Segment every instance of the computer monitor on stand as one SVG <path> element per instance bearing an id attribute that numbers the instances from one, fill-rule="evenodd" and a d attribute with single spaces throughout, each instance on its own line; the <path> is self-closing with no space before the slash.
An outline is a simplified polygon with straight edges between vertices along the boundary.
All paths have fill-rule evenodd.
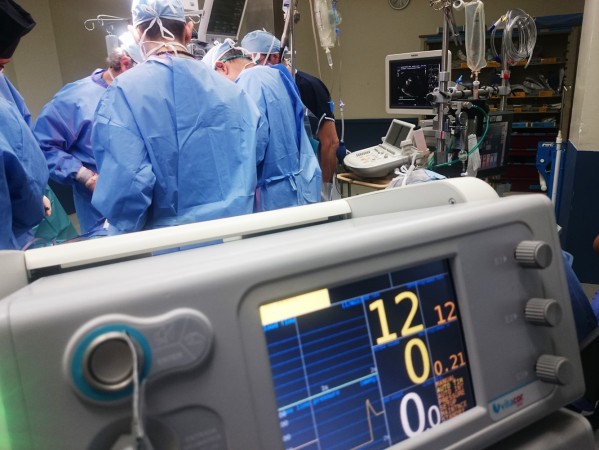
<path id="1" fill-rule="evenodd" d="M 442 55 L 441 50 L 424 51 L 387 55 L 385 59 L 385 70 L 386 80 L 385 84 L 386 94 L 386 112 L 390 114 L 416 117 L 422 115 L 432 115 L 437 114 L 434 105 L 427 99 L 427 95 L 438 87 L 442 61 Z M 451 67 L 451 53 L 448 52 L 448 67 Z"/>

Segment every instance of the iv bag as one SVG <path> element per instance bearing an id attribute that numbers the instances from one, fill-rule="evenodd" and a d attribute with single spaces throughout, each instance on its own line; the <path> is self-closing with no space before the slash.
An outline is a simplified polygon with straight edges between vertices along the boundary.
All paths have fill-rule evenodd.
<path id="1" fill-rule="evenodd" d="M 321 46 L 326 49 L 334 47 L 336 38 L 336 31 L 335 29 L 337 20 L 335 11 L 333 9 L 331 0 L 315 0 L 315 6 L 314 13 Z"/>
<path id="2" fill-rule="evenodd" d="M 466 48 L 467 64 L 472 72 L 479 72 L 482 68 L 486 67 L 485 42 L 486 34 L 485 26 L 484 5 L 482 1 L 473 1 L 465 4 L 465 44 Z"/>
<path id="3" fill-rule="evenodd" d="M 112 34 L 109 34 L 105 36 L 107 55 L 110 56 L 113 50 L 115 50 L 119 45 L 119 40 L 117 36 Z"/>

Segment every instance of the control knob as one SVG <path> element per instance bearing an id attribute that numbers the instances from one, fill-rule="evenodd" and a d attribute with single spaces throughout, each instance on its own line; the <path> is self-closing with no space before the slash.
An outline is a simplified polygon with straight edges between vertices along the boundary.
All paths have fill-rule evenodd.
<path id="1" fill-rule="evenodd" d="M 572 382 L 574 377 L 574 367 L 567 358 L 553 355 L 544 354 L 538 358 L 535 369 L 538 377 L 540 380 L 553 384 L 566 385 Z"/>
<path id="2" fill-rule="evenodd" d="M 96 389 L 107 392 L 117 392 L 127 388 L 132 384 L 134 375 L 134 354 L 137 359 L 137 365 L 143 367 L 144 359 L 141 350 L 134 341 L 130 341 L 134 346 L 134 352 L 130 347 L 126 335 L 121 332 L 108 332 L 97 337 L 91 342 L 83 358 L 84 377 L 89 384 Z"/>
<path id="3" fill-rule="evenodd" d="M 561 321 L 562 313 L 562 309 L 559 303 L 555 299 L 535 298 L 531 298 L 527 303 L 525 309 L 525 316 L 526 320 L 536 325 L 555 326 Z"/>
<path id="4" fill-rule="evenodd" d="M 515 250 L 515 260 L 523 267 L 544 269 L 544 268 L 548 267 L 552 260 L 552 249 L 548 243 L 541 241 L 524 240 L 519 243 Z"/>

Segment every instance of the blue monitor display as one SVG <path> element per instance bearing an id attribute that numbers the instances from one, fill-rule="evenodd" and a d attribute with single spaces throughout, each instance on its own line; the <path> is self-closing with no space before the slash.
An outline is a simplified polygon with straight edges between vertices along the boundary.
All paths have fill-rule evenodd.
<path id="1" fill-rule="evenodd" d="M 407 269 L 386 273 L 346 285 L 325 289 L 282 301 L 289 313 L 267 317 L 261 307 L 262 323 L 267 342 L 280 424 L 285 448 L 319 449 L 351 449 L 356 448 L 383 449 L 417 435 L 474 407 L 475 402 L 457 303 L 448 260 L 442 260 Z"/>

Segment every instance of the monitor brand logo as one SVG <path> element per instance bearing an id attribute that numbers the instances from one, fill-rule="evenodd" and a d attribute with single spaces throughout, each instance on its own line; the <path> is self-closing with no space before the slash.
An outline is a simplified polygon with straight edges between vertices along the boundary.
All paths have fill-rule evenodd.
<path id="1" fill-rule="evenodd" d="M 497 414 L 502 411 L 512 408 L 520 408 L 523 404 L 524 394 L 522 393 L 510 399 L 503 400 L 502 402 L 497 403 L 493 403 L 492 407 L 495 414 Z"/>

